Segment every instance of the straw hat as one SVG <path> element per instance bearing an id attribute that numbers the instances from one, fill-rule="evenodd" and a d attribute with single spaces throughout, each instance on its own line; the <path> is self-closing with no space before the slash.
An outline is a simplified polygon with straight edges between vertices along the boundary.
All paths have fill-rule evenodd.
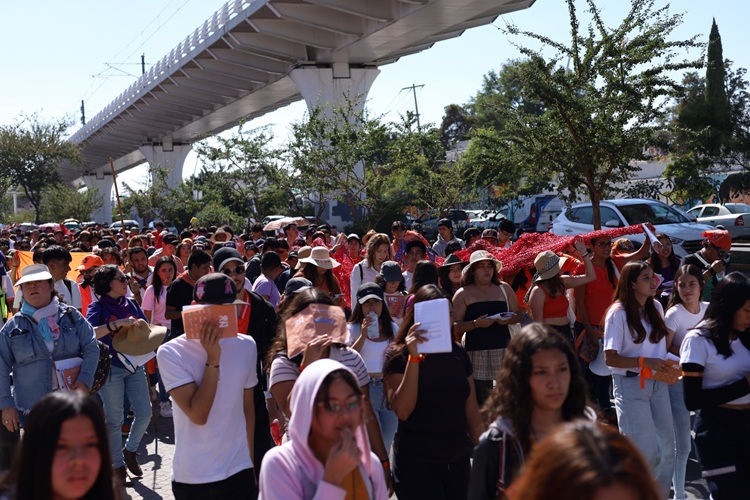
<path id="1" fill-rule="evenodd" d="M 300 258 L 298 262 L 305 263 L 309 263 L 325 269 L 332 269 L 337 267 L 341 264 L 331 258 L 328 248 L 323 246 L 313 247 L 309 257 L 305 258 Z"/>
<path id="2" fill-rule="evenodd" d="M 462 271 L 462 277 L 466 276 L 473 272 L 473 270 L 477 263 L 484 261 L 489 261 L 494 263 L 496 268 L 496 272 L 500 272 L 503 266 L 502 262 L 498 261 L 492 254 L 484 250 L 476 250 L 471 254 L 469 262 L 466 266 Z"/>
<path id="3" fill-rule="evenodd" d="M 551 278 L 560 273 L 565 258 L 561 258 L 556 254 L 550 250 L 548 250 L 538 254 L 534 261 L 534 265 L 536 270 L 537 276 L 535 281 L 545 280 Z"/>
<path id="4" fill-rule="evenodd" d="M 312 247 L 308 246 L 302 246 L 298 251 L 298 261 L 295 267 L 296 270 L 300 269 L 302 265 L 302 259 L 309 258 L 312 250 Z"/>
<path id="5" fill-rule="evenodd" d="M 148 324 L 145 320 L 139 319 L 136 324 L 122 327 L 112 340 L 113 347 L 119 352 L 124 354 L 137 356 L 147 354 L 156 350 L 162 343 L 167 331 L 166 327 Z"/>

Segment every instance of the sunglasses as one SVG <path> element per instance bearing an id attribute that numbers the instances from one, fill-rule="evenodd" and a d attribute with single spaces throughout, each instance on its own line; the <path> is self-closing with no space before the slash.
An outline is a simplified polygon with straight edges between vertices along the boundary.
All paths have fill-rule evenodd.
<path id="1" fill-rule="evenodd" d="M 232 269 L 226 268 L 228 269 L 223 269 L 222 271 L 225 275 L 229 276 L 232 274 L 239 275 L 244 274 L 245 270 L 244 266 L 240 265 L 239 265 Z"/>
<path id="2" fill-rule="evenodd" d="M 711 242 L 711 246 L 716 250 L 719 257 L 723 257 L 727 255 L 729 252 L 725 250 L 721 249 L 712 243 Z"/>
<path id="3" fill-rule="evenodd" d="M 612 241 L 607 241 L 609 242 L 600 242 L 595 244 L 596 246 L 600 248 L 605 249 L 612 246 Z"/>
<path id="4" fill-rule="evenodd" d="M 131 279 L 131 277 L 130 276 L 122 275 L 123 276 L 116 277 L 113 279 L 122 283 L 128 283 Z"/>

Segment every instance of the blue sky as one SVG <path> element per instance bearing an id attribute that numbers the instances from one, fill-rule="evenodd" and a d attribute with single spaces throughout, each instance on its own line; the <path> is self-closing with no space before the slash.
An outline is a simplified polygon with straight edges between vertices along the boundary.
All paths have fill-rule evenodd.
<path id="1" fill-rule="evenodd" d="M 0 33 L 0 44 L 3 48 L 3 76 L 0 80 L 0 124 L 11 124 L 22 114 L 38 113 L 47 120 L 67 116 L 78 119 L 81 99 L 86 99 L 86 117 L 92 117 L 131 84 L 140 73 L 140 55 L 145 52 L 147 64 L 156 62 L 224 4 L 224 0 L 133 0 L 126 2 L 83 0 L 68 2 L 41 0 L 30 3 L 15 0 L 3 5 L 5 24 Z M 496 20 L 494 25 L 467 31 L 461 37 L 436 44 L 433 48 L 383 67 L 368 96 L 368 106 L 372 112 L 395 121 L 400 113 L 413 110 L 414 102 L 411 92 L 400 90 L 413 84 L 425 86 L 416 92 L 422 124 L 440 123 L 445 105 L 466 102 L 480 87 L 483 74 L 520 55 L 509 38 L 495 27 L 511 21 L 521 28 L 541 33 L 560 41 L 567 41 L 569 27 L 565 0 L 538 0 L 531 8 Z M 750 3 L 724 0 L 680 0 L 672 2 L 672 12 L 684 12 L 684 23 L 674 34 L 675 39 L 697 35 L 706 42 L 712 17 L 716 18 L 722 36 L 724 56 L 735 61 L 735 66 L 750 67 L 746 21 L 750 16 Z M 250 122 L 252 126 L 272 124 L 277 138 L 285 139 L 291 122 L 303 120 L 306 108 L 302 101 Z M 616 25 L 630 4 L 626 0 L 600 0 L 608 25 Z M 188 158 L 184 173 L 189 176 L 195 168 L 195 159 Z"/>

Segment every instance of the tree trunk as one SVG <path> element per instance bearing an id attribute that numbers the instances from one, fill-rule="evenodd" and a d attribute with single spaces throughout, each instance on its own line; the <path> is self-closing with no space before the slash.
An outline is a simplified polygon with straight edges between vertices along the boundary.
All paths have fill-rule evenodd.
<path id="1" fill-rule="evenodd" d="M 598 194 L 596 194 L 591 196 L 592 210 L 594 230 L 601 230 L 601 219 L 600 204 L 600 200 Z"/>

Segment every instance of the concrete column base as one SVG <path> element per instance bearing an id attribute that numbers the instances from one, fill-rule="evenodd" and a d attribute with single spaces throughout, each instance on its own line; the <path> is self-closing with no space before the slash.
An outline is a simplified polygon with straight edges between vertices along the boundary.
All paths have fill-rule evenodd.
<path id="1" fill-rule="evenodd" d="M 174 188 L 182 181 L 183 169 L 185 161 L 188 155 L 192 150 L 192 145 L 173 145 L 168 147 L 166 144 L 151 144 L 142 146 L 138 149 L 144 156 L 154 172 L 153 168 L 163 168 L 167 169 L 168 173 L 167 183 L 170 188 Z M 169 150 L 164 150 L 166 146 Z"/>
<path id="2" fill-rule="evenodd" d="M 111 174 L 108 170 L 105 174 L 98 172 L 93 175 L 85 175 L 81 177 L 88 189 L 97 191 L 103 198 L 102 206 L 98 210 L 91 213 L 91 220 L 101 223 L 112 224 L 112 197 L 114 181 Z"/>

